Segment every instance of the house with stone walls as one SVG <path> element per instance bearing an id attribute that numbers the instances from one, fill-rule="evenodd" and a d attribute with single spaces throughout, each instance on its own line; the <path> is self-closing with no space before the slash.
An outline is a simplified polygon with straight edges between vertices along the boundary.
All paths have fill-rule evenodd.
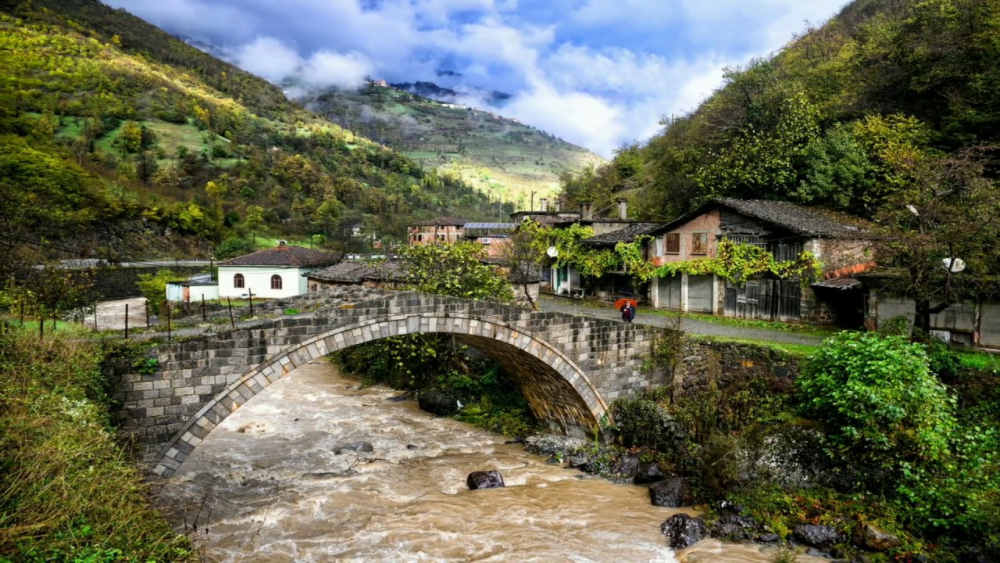
<path id="1" fill-rule="evenodd" d="M 616 207 L 617 215 L 613 217 L 597 217 L 603 210 L 595 213 L 591 203 L 583 203 L 579 214 L 564 216 L 556 215 L 539 224 L 556 228 L 568 228 L 576 223 L 593 229 L 595 235 L 582 243 L 597 248 L 606 247 L 613 248 L 619 242 L 633 240 L 657 224 L 628 219 L 626 200 L 619 200 Z M 585 278 L 573 266 L 565 265 L 556 268 L 554 259 L 550 267 L 550 289 L 554 294 L 582 297 L 591 297 L 614 298 L 616 289 L 620 289 L 625 292 L 616 296 L 627 295 L 631 297 L 640 297 L 631 286 L 625 287 L 626 282 L 621 275 L 609 274 L 606 281 Z M 531 219 L 538 221 L 537 216 Z"/>
<path id="2" fill-rule="evenodd" d="M 641 303 L 647 303 L 649 294 L 649 283 L 640 284 L 630 275 L 625 272 L 618 271 L 605 272 L 600 278 L 581 278 L 581 284 L 585 289 L 585 294 L 604 300 L 612 301 L 625 297 L 634 299 Z M 636 222 L 617 230 L 603 233 L 581 241 L 583 245 L 596 250 L 614 250 L 618 243 L 631 243 L 662 225 L 662 223 Z"/>
<path id="3" fill-rule="evenodd" d="M 463 219 L 451 217 L 440 217 L 418 222 L 408 225 L 408 245 L 417 245 L 439 243 L 452 243 L 457 242 L 465 237 L 464 225 L 468 222 Z"/>
<path id="4" fill-rule="evenodd" d="M 219 263 L 218 268 L 218 297 L 246 298 L 252 293 L 253 297 L 266 298 L 282 298 L 305 294 L 307 289 L 305 274 L 315 269 L 331 265 L 338 261 L 339 257 L 325 252 L 287 244 L 282 241 L 277 247 L 241 256 Z"/>
<path id="5" fill-rule="evenodd" d="M 717 198 L 676 219 L 646 232 L 651 237 L 646 246 L 647 258 L 655 265 L 717 256 L 719 242 L 724 239 L 758 246 L 767 250 L 778 260 L 795 260 L 806 250 L 823 264 L 823 278 L 803 288 L 799 279 L 779 279 L 773 276 L 763 276 L 740 285 L 713 275 L 680 274 L 667 278 L 654 278 L 649 288 L 650 300 L 654 307 L 742 318 L 786 321 L 833 322 L 859 327 L 863 321 L 865 297 L 860 282 L 850 276 L 874 267 L 871 225 L 860 218 L 821 208 L 801 206 L 790 202 Z"/>

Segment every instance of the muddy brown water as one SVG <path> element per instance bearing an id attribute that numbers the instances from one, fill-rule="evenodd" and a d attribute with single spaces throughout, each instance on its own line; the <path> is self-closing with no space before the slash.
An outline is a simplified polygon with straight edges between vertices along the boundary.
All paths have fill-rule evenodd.
<path id="1" fill-rule="evenodd" d="M 513 445 L 504 445 L 505 438 L 451 419 L 437 418 L 420 410 L 413 401 L 389 402 L 395 391 L 382 387 L 361 388 L 325 360 L 299 368 L 257 395 L 211 433 L 160 491 L 159 502 L 179 529 L 187 530 L 211 560 L 230 562 L 409 561 L 668 562 L 768 562 L 775 553 L 769 548 L 705 540 L 676 555 L 667 546 L 659 525 L 673 513 L 694 511 L 652 507 L 646 488 L 612 483 L 552 464 Z M 492 469 L 502 471 L 507 488 L 471 492 L 464 483 L 469 472 Z M 373 444 L 372 453 L 336 452 L 338 447 L 361 440 Z"/>

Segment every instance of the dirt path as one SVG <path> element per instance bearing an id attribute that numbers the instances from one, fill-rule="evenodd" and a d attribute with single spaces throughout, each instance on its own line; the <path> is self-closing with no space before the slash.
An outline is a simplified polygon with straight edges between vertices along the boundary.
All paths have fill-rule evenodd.
<path id="1" fill-rule="evenodd" d="M 125 326 L 125 320 L 126 304 L 128 308 L 128 325 L 130 329 L 145 329 L 146 325 L 146 298 L 131 298 L 119 300 L 102 302 L 98 304 L 96 313 L 97 317 L 96 324 L 98 330 L 123 330 Z M 88 328 L 93 328 L 95 324 L 94 315 L 87 315 L 85 323 Z"/>

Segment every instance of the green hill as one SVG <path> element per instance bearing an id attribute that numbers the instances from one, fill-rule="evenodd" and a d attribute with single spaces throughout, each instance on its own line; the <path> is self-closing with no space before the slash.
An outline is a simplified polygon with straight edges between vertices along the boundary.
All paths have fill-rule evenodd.
<path id="1" fill-rule="evenodd" d="M 590 166 L 600 165 L 605 160 L 586 149 L 573 145 L 535 128 L 490 112 L 430 99 L 396 88 L 370 83 L 357 91 L 332 90 L 303 100 L 307 107 L 339 124 L 395 149 L 429 169 L 455 174 L 492 198 L 512 202 L 522 209 L 530 205 L 531 192 L 535 192 L 536 207 L 540 198 L 556 195 L 562 174 L 579 172 Z"/>
<path id="2" fill-rule="evenodd" d="M 619 190 L 633 190 L 637 210 L 651 217 L 673 217 L 714 196 L 777 199 L 829 206 L 872 218 L 890 195 L 911 180 L 914 163 L 1000 142 L 1000 3 L 996 0 L 857 0 L 821 27 L 806 29 L 772 59 L 751 61 L 727 72 L 725 84 L 693 113 L 673 119 L 646 145 L 627 152 L 608 168 L 625 170 L 625 176 L 607 169 L 566 185 L 571 200 L 595 195 L 610 200 Z M 994 153 L 985 152 L 986 174 L 994 175 L 997 162 Z"/>
<path id="3" fill-rule="evenodd" d="M 335 125 L 287 100 L 280 89 L 192 47 L 122 10 L 114 10 L 94 0 L 0 0 L 0 171 L 0 203 L 5 211 L 0 237 L 51 254 L 110 255 L 129 260 L 165 254 L 198 254 L 226 237 L 256 229 L 296 238 L 320 233 L 331 239 L 343 238 L 347 226 L 359 224 L 388 239 L 402 240 L 409 220 L 443 214 L 481 218 L 498 215 L 488 198 L 454 177 L 424 172 L 416 161 Z M 247 225 L 248 209 L 261 208 L 264 226 Z"/>

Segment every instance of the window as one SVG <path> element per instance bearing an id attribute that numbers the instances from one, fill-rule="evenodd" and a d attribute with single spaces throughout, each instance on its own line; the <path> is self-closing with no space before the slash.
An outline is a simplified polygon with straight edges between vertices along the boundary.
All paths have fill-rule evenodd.
<path id="1" fill-rule="evenodd" d="M 271 290 L 282 290 L 282 280 L 281 276 L 277 275 L 271 275 Z"/>
<path id="2" fill-rule="evenodd" d="M 656 246 L 655 247 L 655 256 L 659 257 L 664 255 L 664 240 L 661 238 L 657 238 L 655 241 Z"/>
<path id="3" fill-rule="evenodd" d="M 239 273 L 234 275 L 233 282 L 233 288 L 245 288 L 245 279 L 243 275 Z"/>
<path id="4" fill-rule="evenodd" d="M 680 254 L 680 233 L 669 233 L 665 235 L 666 254 Z"/>
<path id="5" fill-rule="evenodd" d="M 704 255 L 708 254 L 708 233 L 692 233 L 692 244 L 691 255 Z"/>

